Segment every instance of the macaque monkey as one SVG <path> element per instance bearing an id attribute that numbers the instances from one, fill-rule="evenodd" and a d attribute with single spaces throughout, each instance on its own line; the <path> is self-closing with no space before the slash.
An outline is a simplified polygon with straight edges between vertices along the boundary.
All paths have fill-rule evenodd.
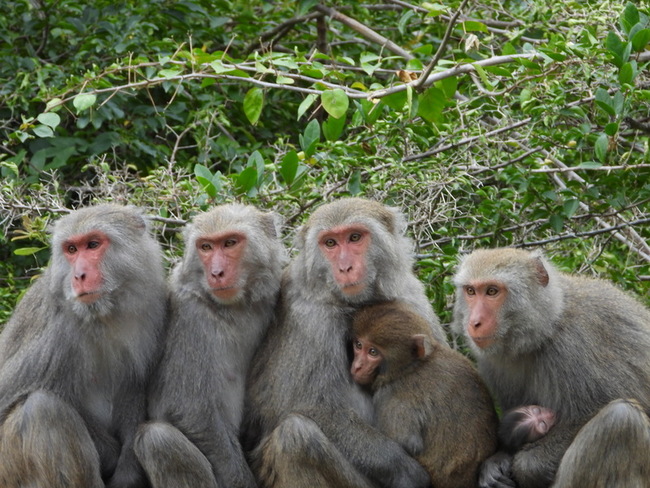
<path id="1" fill-rule="evenodd" d="M 166 312 L 166 286 L 159 244 L 149 234 L 147 222 L 136 208 L 113 205 L 100 205 L 75 211 L 56 221 L 52 235 L 51 262 L 23 297 L 0 336 L 0 485 L 4 488 L 32 487 L 69 488 L 138 487 L 146 481 L 133 452 L 133 441 L 137 425 L 145 419 L 145 384 L 159 353 Z"/>
<path id="2" fill-rule="evenodd" d="M 247 445 L 256 446 L 250 455 L 261 487 L 300 487 L 364 488 L 373 486 L 415 488 L 430 486 L 429 477 L 424 468 L 397 443 L 372 426 L 372 406 L 369 395 L 351 380 L 349 370 L 350 318 L 355 310 L 374 301 L 400 299 L 405 302 L 428 323 L 434 338 L 445 348 L 445 335 L 419 281 L 412 271 L 412 244 L 404 235 L 405 221 L 395 209 L 366 199 L 350 198 L 323 205 L 314 212 L 296 236 L 296 246 L 299 252 L 285 271 L 277 322 L 270 330 L 253 362 L 248 392 L 247 429 Z"/>
<path id="3" fill-rule="evenodd" d="M 399 443 L 426 468 L 435 488 L 461 488 L 476 486 L 480 464 L 497 450 L 497 418 L 489 392 L 471 362 L 460 353 L 438 343 L 433 337 L 429 324 L 404 303 L 386 302 L 363 308 L 355 314 L 352 325 L 354 358 L 351 368 L 352 377 L 358 384 L 368 386 L 373 393 L 373 403 L 377 425 L 380 431 Z"/>
<path id="4" fill-rule="evenodd" d="M 524 444 L 535 442 L 547 434 L 549 430 L 555 423 L 555 413 L 550 409 L 536 405 L 528 405 L 512 409 L 506 412 L 501 418 L 498 432 L 501 447 L 509 453 L 513 454 L 523 447 Z"/>
<path id="5" fill-rule="evenodd" d="M 595 446 L 576 433 L 589 421 L 590 432 L 615 432 L 617 419 L 637 424 L 633 427 L 643 432 L 647 425 L 645 414 L 601 416 L 598 412 L 613 400 L 633 397 L 646 411 L 650 406 L 650 311 L 634 298 L 606 281 L 566 274 L 557 270 L 540 253 L 509 249 L 476 250 L 462 259 L 455 276 L 456 297 L 452 327 L 456 333 L 464 335 L 477 360 L 479 371 L 504 410 L 528 404 L 543 405 L 556 413 L 556 425 L 534 443 L 526 444 L 512 456 L 500 451 L 484 463 L 480 479 L 480 487 L 503 487 L 516 485 L 533 488 L 551 486 L 560 464 L 564 479 L 574 479 L 574 486 L 591 486 L 589 479 L 609 480 L 610 486 L 637 486 L 629 484 L 635 473 L 626 472 L 625 467 L 635 463 L 647 471 L 648 449 L 638 450 L 639 443 L 630 438 L 629 448 L 618 451 L 626 454 L 594 462 L 588 475 L 585 469 L 579 471 L 576 463 L 561 460 L 569 447 L 574 456 L 607 449 L 619 436 L 595 436 L 602 445 Z"/>
<path id="6" fill-rule="evenodd" d="M 650 484 L 650 463 L 647 458 L 650 451 L 650 420 L 639 403 L 631 399 L 620 399 L 611 402 L 597 413 L 580 431 L 564 455 L 553 486 L 555 488 L 573 488 L 577 487 L 604 488 L 618 487 L 635 488 L 647 488 Z"/>
<path id="7" fill-rule="evenodd" d="M 152 420 L 140 429 L 135 445 L 137 454 L 154 488 L 195 488 L 199 487 L 250 488 L 257 486 L 239 441 L 246 377 L 251 359 L 273 317 L 280 286 L 281 273 L 286 261 L 285 252 L 278 235 L 280 222 L 275 214 L 262 212 L 251 206 L 233 204 L 219 206 L 206 213 L 197 215 L 185 230 L 185 252 L 182 262 L 174 269 L 171 279 L 170 323 L 162 360 L 153 377 L 149 393 L 149 415 Z"/>

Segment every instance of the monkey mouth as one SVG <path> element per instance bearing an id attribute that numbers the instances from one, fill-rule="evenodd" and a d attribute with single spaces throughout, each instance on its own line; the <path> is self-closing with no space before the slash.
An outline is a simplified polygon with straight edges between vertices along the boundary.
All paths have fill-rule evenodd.
<path id="1" fill-rule="evenodd" d="M 235 286 L 230 286 L 226 287 L 212 287 L 212 294 L 219 299 L 223 299 L 228 300 L 236 297 L 239 292 L 239 288 Z"/>
<path id="2" fill-rule="evenodd" d="M 356 295 L 362 292 L 365 288 L 365 284 L 362 282 L 356 282 L 354 283 L 346 284 L 341 287 L 342 291 L 345 295 Z"/>
<path id="3" fill-rule="evenodd" d="M 488 336 L 472 336 L 471 338 L 476 345 L 480 348 L 483 349 L 488 347 L 495 342 L 495 335 L 490 335 Z"/>
<path id="4" fill-rule="evenodd" d="M 91 292 L 83 292 L 77 295 L 76 299 L 82 303 L 86 304 L 90 304 L 95 302 L 96 301 L 100 298 L 100 292 L 98 291 L 95 291 Z"/>

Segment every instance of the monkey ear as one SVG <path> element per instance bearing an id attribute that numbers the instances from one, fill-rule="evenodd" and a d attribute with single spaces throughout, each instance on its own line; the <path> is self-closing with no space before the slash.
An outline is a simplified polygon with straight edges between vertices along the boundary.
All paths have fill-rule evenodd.
<path id="1" fill-rule="evenodd" d="M 422 359 L 427 357 L 431 354 L 433 350 L 433 346 L 430 340 L 423 334 L 416 334 L 412 336 L 413 355 L 415 359 Z"/>
<path id="2" fill-rule="evenodd" d="M 534 264 L 536 270 L 538 282 L 544 287 L 548 285 L 550 278 L 548 272 L 545 267 L 541 257 L 535 257 Z"/>
<path id="3" fill-rule="evenodd" d="M 283 224 L 282 219 L 279 215 L 274 212 L 267 212 L 262 214 L 261 221 L 262 227 L 264 231 L 269 237 L 273 239 L 277 239 L 280 235 L 281 229 Z"/>

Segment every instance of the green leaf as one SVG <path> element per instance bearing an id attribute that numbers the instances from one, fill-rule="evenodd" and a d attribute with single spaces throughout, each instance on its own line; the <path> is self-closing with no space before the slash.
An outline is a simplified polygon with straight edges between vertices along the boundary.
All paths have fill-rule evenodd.
<path id="1" fill-rule="evenodd" d="M 575 213 L 579 207 L 580 203 L 578 199 L 571 199 L 566 201 L 563 205 L 563 211 L 564 215 L 568 218 L 571 218 Z"/>
<path id="2" fill-rule="evenodd" d="M 295 179 L 297 172 L 299 164 L 299 159 L 298 155 L 295 150 L 290 150 L 283 158 L 279 170 L 280 174 L 287 185 L 287 186 L 291 186 Z"/>
<path id="3" fill-rule="evenodd" d="M 617 133 L 619 129 L 619 124 L 618 122 L 614 122 L 606 125 L 604 131 L 607 135 L 611 136 L 615 136 Z"/>
<path id="4" fill-rule="evenodd" d="M 358 195 L 361 191 L 361 180 L 360 171 L 356 170 L 351 176 L 348 185 L 348 190 L 351 195 Z"/>
<path id="5" fill-rule="evenodd" d="M 249 194 L 256 186 L 258 180 L 257 169 L 252 166 L 244 169 L 236 178 L 236 185 L 240 192 Z"/>
<path id="6" fill-rule="evenodd" d="M 595 155 L 601 162 L 605 163 L 607 158 L 607 154 L 609 143 L 609 136 L 603 132 L 597 139 L 594 147 Z"/>
<path id="7" fill-rule="evenodd" d="M 61 119 L 59 115 L 51 112 L 41 113 L 43 114 L 38 115 L 37 120 L 43 124 L 54 129 L 60 124 Z"/>
<path id="8" fill-rule="evenodd" d="M 391 108 L 396 111 L 401 111 L 404 107 L 407 101 L 407 93 L 404 91 L 400 91 L 387 96 L 382 98 L 382 100 L 385 104 Z"/>
<path id="9" fill-rule="evenodd" d="M 301 103 L 299 106 L 297 114 L 297 119 L 300 119 L 311 105 L 315 102 L 314 101 L 318 99 L 318 95 L 314 94 L 309 94 Z"/>
<path id="10" fill-rule="evenodd" d="M 210 170 L 206 167 L 200 164 L 196 164 L 194 167 L 194 171 L 196 178 L 197 182 L 201 185 L 203 191 L 207 194 L 212 198 L 216 198 L 218 190 L 220 190 L 220 185 L 215 185 L 216 176 L 218 175 L 213 175 Z"/>
<path id="11" fill-rule="evenodd" d="M 644 51 L 646 47 L 650 41 L 650 29 L 644 28 L 646 29 L 642 29 L 635 33 L 631 39 L 632 46 L 635 52 L 639 52 Z"/>
<path id="12" fill-rule="evenodd" d="M 463 28 L 464 32 L 483 32 L 488 33 L 487 27 L 484 23 L 476 21 L 465 21 L 461 23 Z"/>
<path id="13" fill-rule="evenodd" d="M 283 75 L 278 75 L 276 78 L 276 83 L 282 85 L 290 85 L 295 83 L 294 79 L 291 78 Z"/>
<path id="14" fill-rule="evenodd" d="M 323 134 L 328 141 L 332 142 L 338 140 L 342 133 L 345 126 L 346 119 L 345 117 L 335 118 L 330 115 L 326 121 L 322 125 Z"/>
<path id="15" fill-rule="evenodd" d="M 409 9 L 404 12 L 400 18 L 397 25 L 400 34 L 405 35 L 407 27 L 409 24 L 412 17 L 416 14 L 414 10 Z"/>
<path id="16" fill-rule="evenodd" d="M 612 116 L 616 115 L 612 98 L 606 90 L 602 88 L 598 88 L 596 92 L 595 99 L 595 103 L 608 114 Z"/>
<path id="17" fill-rule="evenodd" d="M 23 248 L 19 248 L 14 250 L 14 254 L 20 256 L 28 256 L 33 255 L 42 250 L 46 249 L 46 247 L 27 247 Z"/>
<path id="18" fill-rule="evenodd" d="M 77 111 L 78 114 L 83 111 L 88 109 L 94 105 L 96 101 L 97 96 L 93 94 L 83 93 L 79 93 L 73 100 L 73 105 Z"/>
<path id="19" fill-rule="evenodd" d="M 418 113 L 422 118 L 431 123 L 436 123 L 441 120 L 443 111 L 445 106 L 446 98 L 442 90 L 432 86 L 419 96 L 418 105 Z"/>
<path id="20" fill-rule="evenodd" d="M 319 0 L 300 0 L 297 11 L 297 16 L 302 16 L 306 14 L 313 6 L 319 3 Z"/>
<path id="21" fill-rule="evenodd" d="M 629 84 L 633 81 L 637 74 L 636 64 L 635 60 L 631 62 L 628 62 L 622 65 L 619 72 L 619 83 L 624 84 Z"/>
<path id="22" fill-rule="evenodd" d="M 602 167 L 603 165 L 602 163 L 594 161 L 586 161 L 581 163 L 577 166 L 580 168 L 591 169 L 596 169 Z"/>
<path id="23" fill-rule="evenodd" d="M 182 71 L 178 69 L 173 68 L 171 69 L 163 69 L 159 71 L 158 75 L 163 78 L 168 79 L 175 77 L 182 73 Z"/>
<path id="24" fill-rule="evenodd" d="M 454 97 L 456 93 L 458 84 L 458 78 L 454 76 L 452 77 L 446 78 L 440 81 L 440 83 L 435 85 L 442 89 L 446 98 L 450 99 Z"/>
<path id="25" fill-rule="evenodd" d="M 299 135 L 299 139 L 301 147 L 305 153 L 306 156 L 309 157 L 314 153 L 316 144 L 320 141 L 320 126 L 317 119 L 313 119 L 305 128 L 304 134 Z"/>
<path id="26" fill-rule="evenodd" d="M 560 233 L 562 231 L 564 224 L 565 218 L 559 215 L 552 215 L 549 220 L 549 222 L 552 228 L 556 233 Z"/>
<path id="27" fill-rule="evenodd" d="M 50 138 L 54 136 L 54 134 L 51 128 L 45 125 L 38 125 L 32 129 L 35 135 L 41 138 Z"/>
<path id="28" fill-rule="evenodd" d="M 255 87 L 249 90 L 245 96 L 243 104 L 245 114 L 251 124 L 256 125 L 261 114 L 264 104 L 264 94 L 261 88 Z"/>
<path id="29" fill-rule="evenodd" d="M 338 89 L 324 91 L 321 95 L 321 99 L 323 107 L 330 115 L 336 118 L 341 118 L 347 111 L 349 104 L 349 100 L 347 94 L 342 89 L 336 88 Z"/>
<path id="30" fill-rule="evenodd" d="M 623 31 L 627 34 L 629 34 L 633 26 L 639 23 L 640 19 L 638 10 L 634 4 L 630 2 L 628 2 L 620 18 L 620 24 Z"/>

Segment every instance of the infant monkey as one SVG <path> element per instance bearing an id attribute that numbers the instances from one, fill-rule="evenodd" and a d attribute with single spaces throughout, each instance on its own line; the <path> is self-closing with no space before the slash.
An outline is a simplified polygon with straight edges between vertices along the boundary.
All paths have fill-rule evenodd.
<path id="1" fill-rule="evenodd" d="M 498 434 L 500 443 L 505 451 L 512 453 L 516 452 L 525 444 L 534 442 L 546 435 L 551 428 L 556 422 L 556 417 L 555 413 L 552 409 L 536 405 L 527 405 L 508 410 L 503 416 L 500 423 Z"/>
<path id="2" fill-rule="evenodd" d="M 350 370 L 354 381 L 371 390 L 377 428 L 398 443 L 427 469 L 435 488 L 464 488 L 477 485 L 479 468 L 482 462 L 495 452 L 497 443 L 497 419 L 489 392 L 471 362 L 459 352 L 436 340 L 433 336 L 430 324 L 416 313 L 410 305 L 396 301 L 377 304 L 360 309 L 354 317 L 352 326 L 354 359 Z"/>

